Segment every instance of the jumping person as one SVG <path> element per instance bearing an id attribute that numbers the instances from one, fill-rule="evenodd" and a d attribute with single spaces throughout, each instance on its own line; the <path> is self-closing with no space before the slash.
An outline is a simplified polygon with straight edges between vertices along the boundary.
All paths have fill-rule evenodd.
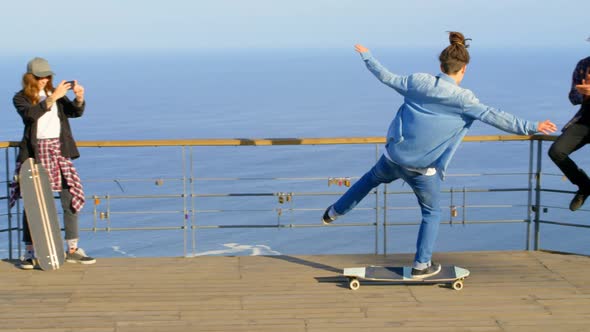
<path id="1" fill-rule="evenodd" d="M 590 142 L 590 56 L 579 61 L 574 70 L 572 80 L 571 88 L 569 94 L 569 100 L 574 105 L 582 105 L 575 115 L 564 127 L 561 134 L 551 146 L 548 152 L 550 157 L 568 179 L 572 183 L 579 187 L 569 206 L 571 211 L 576 211 L 583 205 L 588 196 L 590 196 L 590 179 L 583 170 L 579 168 L 569 155 L 583 146 Z"/>
<path id="2" fill-rule="evenodd" d="M 481 103 L 470 90 L 459 87 L 470 59 L 465 38 L 460 32 L 450 32 L 450 44 L 439 55 L 441 73 L 436 76 L 422 73 L 403 76 L 392 73 L 382 66 L 363 45 L 356 45 L 355 50 L 359 52 L 367 67 L 381 82 L 393 89 L 404 97 L 404 101 L 389 127 L 384 154 L 369 172 L 365 174 L 339 199 L 332 205 L 327 208 L 322 218 L 323 224 L 329 224 L 350 211 L 372 190 L 382 183 L 388 183 L 400 179 L 408 183 L 414 191 L 421 209 L 422 219 L 417 239 L 417 249 L 414 260 L 412 274 L 413 278 L 423 278 L 437 274 L 442 267 L 438 264 L 434 264 L 431 259 L 441 220 L 440 196 L 441 181 L 444 177 L 448 164 L 466 133 L 476 119 L 502 130 L 517 134 L 528 135 L 540 132 L 547 134 L 556 131 L 556 126 L 548 120 L 541 122 L 533 122 L 521 119 L 513 115 L 488 106 Z"/>
<path id="3" fill-rule="evenodd" d="M 65 232 L 65 239 L 67 244 L 66 255 L 66 261 L 73 263 L 91 264 L 95 263 L 95 259 L 86 255 L 83 249 L 78 247 L 79 232 L 78 219 L 78 213 L 84 205 L 84 195 L 80 179 L 72 161 L 80 156 L 72 135 L 68 118 L 81 117 L 85 108 L 84 87 L 76 81 L 70 82 L 62 81 L 54 88 L 52 80 L 54 74 L 46 60 L 42 58 L 35 58 L 27 63 L 27 70 L 22 79 L 22 90 L 16 93 L 13 99 L 14 105 L 24 124 L 24 134 L 20 144 L 16 170 L 17 175 L 21 164 L 28 158 L 33 158 L 48 170 L 53 191 L 59 192 L 62 206 Z M 33 246 L 28 224 L 26 212 L 23 216 L 23 241 L 25 245 L 26 252 L 20 263 L 21 269 L 33 269 L 35 266 Z M 14 182 L 11 198 L 11 206 L 20 195 L 18 184 Z M 65 95 L 71 88 L 76 98 L 72 101 Z"/>

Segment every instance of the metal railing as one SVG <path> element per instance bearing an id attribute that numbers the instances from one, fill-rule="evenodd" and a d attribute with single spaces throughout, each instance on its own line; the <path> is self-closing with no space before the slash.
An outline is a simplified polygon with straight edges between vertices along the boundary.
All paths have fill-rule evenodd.
<path id="1" fill-rule="evenodd" d="M 80 217 L 88 221 L 80 230 L 92 232 L 140 231 L 182 231 L 183 254 L 188 257 L 197 253 L 197 232 L 202 230 L 221 229 L 285 229 L 326 227 L 317 222 L 327 204 L 317 208 L 311 200 L 327 196 L 339 197 L 343 191 L 322 191 L 317 187 L 326 185 L 346 189 L 360 174 L 355 170 L 356 176 L 312 176 L 308 174 L 287 176 L 266 176 L 263 168 L 256 176 L 217 177 L 213 176 L 195 176 L 197 156 L 207 156 L 207 152 L 195 154 L 196 147 L 210 148 L 260 146 L 374 146 L 374 158 L 380 158 L 379 147 L 386 142 L 383 137 L 349 137 L 345 138 L 215 139 L 92 141 L 82 141 L 77 144 L 82 149 L 122 149 L 145 148 L 152 149 L 171 148 L 180 166 L 171 176 L 123 177 L 124 173 L 136 174 L 148 163 L 168 158 L 144 154 L 141 160 L 131 162 L 126 153 L 104 157 L 98 156 L 103 162 L 125 170 L 103 171 L 92 169 L 94 178 L 84 179 L 85 187 L 90 183 L 91 190 L 86 190 L 87 206 Z M 524 248 L 538 250 L 540 245 L 541 224 L 569 227 L 590 228 L 584 224 L 542 219 L 542 212 L 549 207 L 542 204 L 542 192 L 572 194 L 567 190 L 542 188 L 542 170 L 543 142 L 555 140 L 553 136 L 467 136 L 463 142 L 528 142 L 528 169 L 511 173 L 493 173 L 451 174 L 450 177 L 477 176 L 481 177 L 502 176 L 514 176 L 526 178 L 526 185 L 506 188 L 479 188 L 467 186 L 458 179 L 459 186 L 441 189 L 447 198 L 444 209 L 448 211 L 448 218 L 442 220 L 442 224 L 452 225 L 487 224 L 526 224 Z M 391 185 L 377 187 L 372 193 L 373 200 L 354 209 L 374 216 L 362 216 L 360 221 L 340 222 L 327 227 L 371 227 L 374 231 L 374 253 L 388 253 L 388 230 L 394 227 L 412 226 L 420 224 L 420 217 L 414 214 L 405 220 L 399 218 L 404 211 L 418 210 L 416 203 L 393 206 L 391 197 L 413 196 L 411 189 L 391 191 Z M 12 208 L 8 206 L 9 186 L 16 156 L 17 142 L 0 142 L 0 148 L 4 149 L 6 194 L 0 198 L 7 203 L 0 213 L 0 235 L 5 234 L 8 259 L 13 259 L 15 250 L 20 255 L 21 205 Z M 240 183 L 280 182 L 300 185 L 305 190 L 291 191 L 277 191 L 265 189 L 258 191 L 224 191 L 200 191 L 204 183 Z M 466 202 L 478 193 L 490 193 L 506 195 L 513 193 L 526 197 L 526 203 L 478 204 Z M 508 218 L 470 218 L 468 212 L 476 209 L 497 211 L 508 208 L 522 208 L 522 216 L 515 213 Z M 233 203 L 234 208 L 220 207 L 210 201 L 219 198 L 246 201 L 243 205 Z M 162 219 L 172 218 L 172 222 L 163 224 L 147 221 L 135 222 L 145 216 L 155 216 Z M 100 193 L 92 188 L 115 184 L 120 193 Z M 170 192 L 145 193 L 147 183 L 154 187 L 170 186 Z M 138 184 L 144 185 L 141 193 L 130 193 L 124 189 Z M 248 214 L 264 214 L 264 218 L 254 217 L 260 222 L 249 222 Z M 126 222 L 112 223 L 113 217 L 127 217 Z M 214 169 L 217 161 L 201 171 L 207 173 Z M 218 218 L 224 213 L 238 214 L 238 217 Z M 276 222 L 269 222 L 269 215 L 276 215 Z M 98 178 L 114 174 L 118 177 Z M 88 151 L 84 151 L 84 158 L 88 158 Z M 338 152 L 330 152 L 338 159 Z M 314 216 L 313 220 L 308 219 L 310 214 Z M 252 199 L 260 200 L 251 204 Z"/>

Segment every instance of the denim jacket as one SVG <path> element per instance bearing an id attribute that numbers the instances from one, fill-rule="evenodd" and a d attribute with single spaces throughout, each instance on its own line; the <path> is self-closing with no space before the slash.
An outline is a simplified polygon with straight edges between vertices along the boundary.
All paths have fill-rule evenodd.
<path id="1" fill-rule="evenodd" d="M 408 168 L 425 168 L 434 167 L 443 179 L 446 169 L 459 144 L 474 121 L 479 120 L 507 132 L 524 135 L 537 133 L 538 123 L 521 119 L 513 115 L 482 104 L 470 90 L 459 87 L 451 77 L 441 72 L 437 76 L 421 73 L 404 76 L 394 74 L 381 65 L 368 51 L 360 54 L 370 71 L 383 83 L 395 90 L 405 98 L 390 126 L 387 135 L 386 149 L 393 162 Z"/>

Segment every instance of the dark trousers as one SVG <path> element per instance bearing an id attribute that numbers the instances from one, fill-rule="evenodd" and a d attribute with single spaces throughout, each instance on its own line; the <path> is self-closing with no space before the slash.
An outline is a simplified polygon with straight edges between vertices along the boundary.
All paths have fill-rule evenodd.
<path id="1" fill-rule="evenodd" d="M 65 240 L 77 239 L 79 236 L 78 215 L 71 206 L 73 196 L 69 191 L 69 187 L 64 181 L 60 195 L 60 198 L 63 211 L 64 226 L 65 232 Z M 32 244 L 32 241 L 29 228 L 26 212 L 23 212 L 23 242 L 26 244 Z"/>
<path id="2" fill-rule="evenodd" d="M 572 183 L 578 186 L 581 192 L 590 193 L 590 180 L 584 171 L 578 167 L 574 161 L 568 156 L 572 153 L 588 143 L 590 143 L 590 126 L 584 124 L 574 123 L 564 131 L 551 146 L 548 152 L 549 156 L 569 180 Z"/>

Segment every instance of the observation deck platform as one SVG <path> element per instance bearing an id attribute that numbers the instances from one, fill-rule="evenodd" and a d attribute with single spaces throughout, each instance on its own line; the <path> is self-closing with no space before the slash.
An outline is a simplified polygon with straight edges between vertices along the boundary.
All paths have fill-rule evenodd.
<path id="1" fill-rule="evenodd" d="M 204 256 L 189 258 L 98 258 L 96 265 L 67 264 L 57 271 L 45 272 L 40 270 L 24 271 L 17 268 L 14 261 L 0 261 L 0 331 L 89 332 L 212 331 L 339 331 L 590 331 L 590 258 L 586 256 L 537 251 L 483 251 L 435 253 L 435 261 L 447 265 L 459 265 L 472 271 L 461 291 L 436 285 L 402 285 L 364 282 L 357 291 L 348 290 L 348 282 L 340 275 L 342 268 L 367 265 L 405 265 L 413 259 L 410 254 L 298 256 Z"/>

